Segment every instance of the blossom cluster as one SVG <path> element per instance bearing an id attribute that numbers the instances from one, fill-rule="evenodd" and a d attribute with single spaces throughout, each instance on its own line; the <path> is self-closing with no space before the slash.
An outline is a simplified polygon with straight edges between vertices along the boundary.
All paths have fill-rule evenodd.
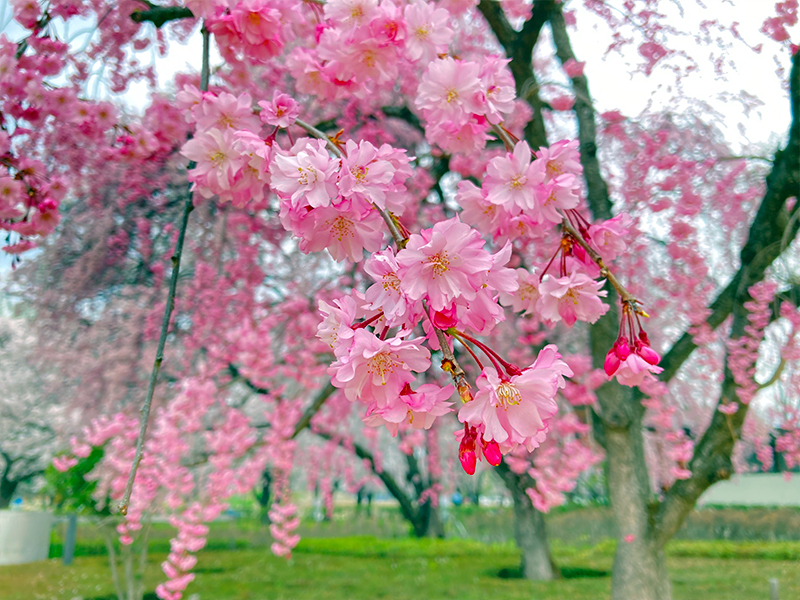
<path id="1" fill-rule="evenodd" d="M 465 153 L 484 148 L 491 127 L 502 122 L 514 109 L 515 93 L 514 80 L 507 66 L 509 60 L 493 56 L 484 56 L 480 62 L 455 59 L 451 57 L 442 58 L 430 63 L 421 80 L 414 105 L 421 111 L 426 122 L 425 130 L 428 141 L 437 144 L 444 150 L 452 153 L 461 152 Z"/>
<path id="2" fill-rule="evenodd" d="M 300 249 L 305 252 L 318 252 L 326 249 L 336 261 L 349 260 L 356 263 L 362 260 L 364 250 L 371 253 L 382 248 L 384 236 L 384 222 L 378 209 L 400 214 L 404 213 L 407 199 L 405 182 L 412 173 L 406 153 L 385 144 L 378 148 L 365 140 L 357 144 L 351 140 L 347 141 L 342 158 L 330 156 L 324 141 L 300 138 L 288 152 L 275 147 L 270 170 L 272 188 L 281 200 L 280 216 L 282 224 L 300 240 Z"/>
<path id="3" fill-rule="evenodd" d="M 417 0 L 406 5 L 388 1 L 368 0 L 333 0 L 325 3 L 320 17 L 323 22 L 316 30 L 317 46 L 312 49 L 299 46 L 291 51 L 287 58 L 287 65 L 299 91 L 330 101 L 347 97 L 365 99 L 382 89 L 391 89 L 401 71 L 411 68 L 416 64 L 425 64 L 439 54 L 446 53 L 454 32 L 449 26 L 450 16 L 448 11 L 431 3 Z"/>
<path id="4" fill-rule="evenodd" d="M 249 202 L 257 203 L 263 201 L 268 190 L 271 145 L 258 135 L 262 128 L 262 122 L 252 109 L 252 97 L 246 92 L 238 96 L 225 92 L 216 95 L 209 92 L 203 93 L 188 84 L 177 96 L 178 104 L 185 114 L 187 121 L 195 123 L 196 131 L 193 138 L 184 144 L 181 153 L 196 164 L 189 172 L 189 180 L 193 182 L 193 188 L 207 199 L 215 195 L 224 201 L 230 201 L 236 206 L 242 206 Z"/>

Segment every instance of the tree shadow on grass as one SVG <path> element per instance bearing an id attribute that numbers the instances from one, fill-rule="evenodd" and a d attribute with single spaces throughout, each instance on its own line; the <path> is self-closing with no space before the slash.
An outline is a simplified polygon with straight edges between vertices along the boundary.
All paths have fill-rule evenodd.
<path id="1" fill-rule="evenodd" d="M 561 572 L 561 578 L 566 579 L 597 578 L 602 578 L 610 576 L 609 571 L 580 567 L 576 567 L 564 566 L 560 568 Z M 503 568 L 496 572 L 491 573 L 502 579 L 524 579 L 522 568 L 518 566 L 511 568 Z"/>

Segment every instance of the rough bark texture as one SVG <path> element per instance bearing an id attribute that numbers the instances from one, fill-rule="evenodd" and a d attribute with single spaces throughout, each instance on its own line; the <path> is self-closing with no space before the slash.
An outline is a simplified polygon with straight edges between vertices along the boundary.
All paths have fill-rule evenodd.
<path id="1" fill-rule="evenodd" d="M 0 479 L 0 509 L 4 509 L 8 508 L 18 485 L 19 481 L 7 479 L 5 476 Z"/>
<path id="2" fill-rule="evenodd" d="M 560 572 L 551 555 L 543 515 L 533 507 L 532 503 L 525 490 L 534 485 L 534 481 L 526 474 L 519 475 L 510 470 L 503 461 L 497 469 L 506 486 L 512 494 L 514 505 L 514 520 L 515 538 L 521 553 L 521 572 L 525 578 L 533 581 L 552 580 L 560 577 Z"/>
<path id="3" fill-rule="evenodd" d="M 606 448 L 606 468 L 612 505 L 619 532 L 613 571 L 612 597 L 616 600 L 670 600 L 671 594 L 663 547 L 680 527 L 702 493 L 715 482 L 732 474 L 730 457 L 746 414 L 746 405 L 730 418 L 716 411 L 710 425 L 697 446 L 689 466 L 692 478 L 675 483 L 659 504 L 651 494 L 643 444 L 641 393 L 609 382 L 598 390 L 598 405 L 592 420 L 598 441 Z M 794 56 L 790 80 L 792 123 L 787 147 L 776 154 L 764 195 L 741 253 L 740 268 L 710 306 L 707 322 L 714 330 L 733 314 L 732 338 L 740 337 L 747 322 L 748 288 L 763 279 L 769 266 L 782 254 L 799 232 L 798 206 L 788 211 L 785 200 L 800 195 L 800 52 Z M 541 120 L 542 103 L 532 66 L 532 52 L 542 26 L 549 21 L 558 59 L 563 63 L 575 57 L 560 6 L 548 0 L 534 0 L 533 17 L 518 34 L 511 28 L 499 6 L 487 0 L 480 1 L 479 8 L 511 60 L 510 67 L 515 78 L 518 94 L 529 102 L 535 115 L 525 134 L 533 148 L 547 143 Z M 606 219 L 612 216 L 612 203 L 597 155 L 596 124 L 592 98 L 586 76 L 572 78 L 576 99 L 573 109 L 578 122 L 581 157 L 589 206 L 594 218 Z M 610 290 L 608 300 L 613 309 L 590 328 L 590 345 L 595 367 L 602 367 L 604 356 L 615 340 L 619 318 L 616 295 Z M 677 373 L 696 347 L 687 332 L 664 354 L 662 380 L 667 382 Z M 735 400 L 737 390 L 730 371 L 726 366 L 720 399 Z M 514 481 L 503 478 L 514 495 Z"/>

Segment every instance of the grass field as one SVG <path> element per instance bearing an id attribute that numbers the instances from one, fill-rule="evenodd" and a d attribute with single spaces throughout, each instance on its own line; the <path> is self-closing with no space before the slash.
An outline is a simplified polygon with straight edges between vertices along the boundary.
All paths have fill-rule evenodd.
<path id="1" fill-rule="evenodd" d="M 423 598 L 432 599 L 596 600 L 608 597 L 614 544 L 608 541 L 588 548 L 554 543 L 554 556 L 565 576 L 556 582 L 532 583 L 516 578 L 519 556 L 512 544 L 488 544 L 467 540 L 380 539 L 365 537 L 303 539 L 290 562 L 275 558 L 264 548 L 200 551 L 195 581 L 186 589 L 187 595 L 198 594 L 201 600 L 234 600 L 289 599 L 293 600 L 376 599 L 408 600 Z M 780 580 L 781 598 L 800 598 L 800 542 L 715 542 L 675 541 L 667 549 L 675 600 L 768 600 L 770 577 Z M 68 568 L 56 559 L 13 567 L 0 567 L 0 600 L 90 600 L 111 598 L 112 590 L 105 556 L 81 556 Z M 146 576 L 148 591 L 163 577 L 159 567 L 163 554 L 151 555 Z"/>

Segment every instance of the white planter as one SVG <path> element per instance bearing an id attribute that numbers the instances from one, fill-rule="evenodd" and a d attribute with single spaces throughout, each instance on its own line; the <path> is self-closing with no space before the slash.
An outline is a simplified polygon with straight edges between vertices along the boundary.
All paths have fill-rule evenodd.
<path id="1" fill-rule="evenodd" d="M 0 565 L 23 564 L 47 559 L 49 553 L 51 533 L 54 518 L 51 513 L 43 512 L 28 512 L 22 511 L 0 510 Z"/>

